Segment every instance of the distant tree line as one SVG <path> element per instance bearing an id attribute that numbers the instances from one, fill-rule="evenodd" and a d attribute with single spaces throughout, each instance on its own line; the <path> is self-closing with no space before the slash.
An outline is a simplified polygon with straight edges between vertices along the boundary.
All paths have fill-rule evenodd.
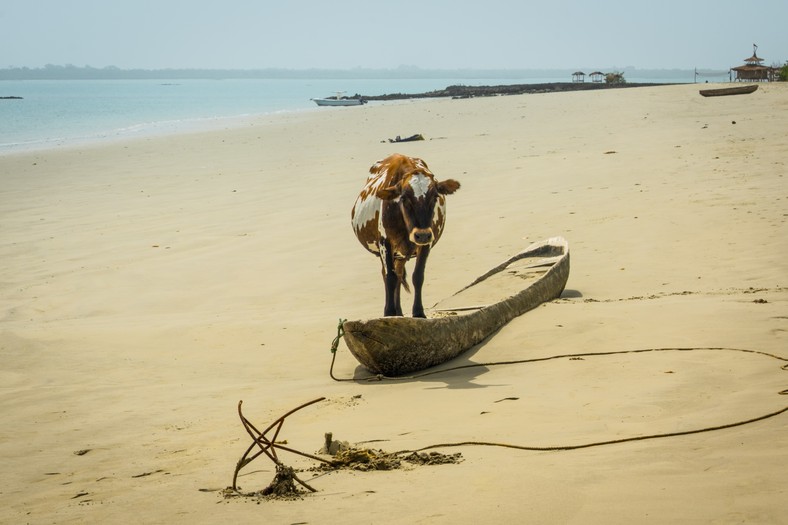
<path id="1" fill-rule="evenodd" d="M 403 67 L 392 69 L 355 68 L 346 70 L 332 69 L 296 69 L 274 68 L 241 70 L 235 69 L 123 69 L 113 66 L 98 68 L 88 66 L 80 67 L 69 64 L 64 66 L 48 64 L 41 68 L 13 67 L 0 70 L 0 80 L 59 80 L 144 79 L 312 79 L 316 78 L 343 79 L 363 78 L 367 79 L 408 78 L 506 78 L 523 74 L 532 77 L 561 75 L 563 71 L 543 70 L 514 71 L 510 70 L 473 70 L 469 69 L 447 70 L 431 70 L 414 67 Z"/>
<path id="2" fill-rule="evenodd" d="M 788 61 L 786 61 L 786 62 L 780 69 L 778 75 L 778 79 L 781 81 L 788 81 Z"/>
<path id="3" fill-rule="evenodd" d="M 347 69 L 287 69 L 283 68 L 247 69 L 123 69 L 113 66 L 98 68 L 89 66 L 61 65 L 48 64 L 41 68 L 11 67 L 0 69 L 0 80 L 95 80 L 150 79 L 305 79 L 325 78 L 330 79 L 393 79 L 397 78 L 420 79 L 463 78 L 467 79 L 538 78 L 571 78 L 572 70 L 554 69 L 510 69 L 506 70 L 448 69 L 424 69 L 414 66 L 402 66 L 391 69 L 357 68 Z M 684 78 L 692 75 L 690 71 L 678 69 L 666 70 L 637 70 L 633 68 L 627 68 L 628 74 L 643 78 Z"/>
<path id="4" fill-rule="evenodd" d="M 624 72 L 612 72 L 605 75 L 605 82 L 608 84 L 618 85 L 628 83 L 624 77 Z"/>

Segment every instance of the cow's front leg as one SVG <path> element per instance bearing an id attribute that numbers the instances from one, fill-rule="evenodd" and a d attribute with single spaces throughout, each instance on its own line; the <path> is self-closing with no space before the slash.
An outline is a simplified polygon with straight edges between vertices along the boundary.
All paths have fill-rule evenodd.
<path id="1" fill-rule="evenodd" d="M 401 308 L 399 302 L 399 279 L 395 271 L 393 255 L 389 241 L 385 239 L 381 246 L 381 250 L 380 254 L 383 267 L 383 273 L 385 289 L 385 297 L 384 316 L 402 316 Z"/>
<path id="2" fill-rule="evenodd" d="M 419 247 L 417 252 L 415 266 L 413 273 L 412 279 L 414 287 L 414 300 L 412 313 L 413 317 L 424 318 L 426 317 L 422 302 L 422 287 L 424 282 L 426 262 L 430 251 L 430 246 L 426 245 Z"/>

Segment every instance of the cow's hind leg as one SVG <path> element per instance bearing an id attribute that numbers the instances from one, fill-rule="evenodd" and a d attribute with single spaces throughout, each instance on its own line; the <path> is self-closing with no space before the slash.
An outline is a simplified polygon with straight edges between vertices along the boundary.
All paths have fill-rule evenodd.
<path id="1" fill-rule="evenodd" d="M 426 318 L 422 302 L 422 289 L 425 277 L 425 269 L 430 250 L 430 246 L 420 246 L 416 256 L 416 262 L 412 277 L 414 288 L 414 300 L 412 313 L 413 317 Z"/>

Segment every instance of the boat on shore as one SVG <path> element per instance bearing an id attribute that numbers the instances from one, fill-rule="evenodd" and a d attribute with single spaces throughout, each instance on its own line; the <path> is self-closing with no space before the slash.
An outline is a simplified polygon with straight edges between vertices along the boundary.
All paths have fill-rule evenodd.
<path id="1" fill-rule="evenodd" d="M 336 96 L 331 96 L 323 98 L 315 98 L 309 99 L 315 102 L 319 106 L 358 106 L 368 103 L 365 99 L 359 96 L 355 97 L 347 97 L 343 96 L 343 92 L 337 92 Z"/>
<path id="2" fill-rule="evenodd" d="M 569 244 L 563 237 L 554 237 L 532 245 L 489 271 L 450 297 L 438 303 L 427 312 L 429 318 L 387 317 L 343 322 L 344 339 L 350 351 L 362 365 L 373 373 L 393 377 L 419 371 L 448 361 L 481 342 L 510 321 L 543 303 L 559 297 L 563 291 L 569 276 Z"/>
<path id="3" fill-rule="evenodd" d="M 700 95 L 707 97 L 736 95 L 747 94 L 755 92 L 758 88 L 758 84 L 750 84 L 747 85 L 723 88 L 705 89 L 699 91 Z"/>

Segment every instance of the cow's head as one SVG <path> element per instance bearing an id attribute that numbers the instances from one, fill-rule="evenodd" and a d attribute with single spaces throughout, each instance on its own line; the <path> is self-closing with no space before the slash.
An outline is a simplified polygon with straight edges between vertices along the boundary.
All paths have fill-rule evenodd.
<path id="1" fill-rule="evenodd" d="M 461 186 L 457 180 L 449 179 L 439 182 L 428 171 L 417 169 L 406 174 L 396 185 L 379 189 L 376 194 L 378 198 L 398 204 L 403 219 L 408 233 L 409 240 L 416 245 L 429 245 L 433 243 L 434 237 L 432 226 L 437 207 L 443 203 L 444 195 L 452 194 Z"/>

